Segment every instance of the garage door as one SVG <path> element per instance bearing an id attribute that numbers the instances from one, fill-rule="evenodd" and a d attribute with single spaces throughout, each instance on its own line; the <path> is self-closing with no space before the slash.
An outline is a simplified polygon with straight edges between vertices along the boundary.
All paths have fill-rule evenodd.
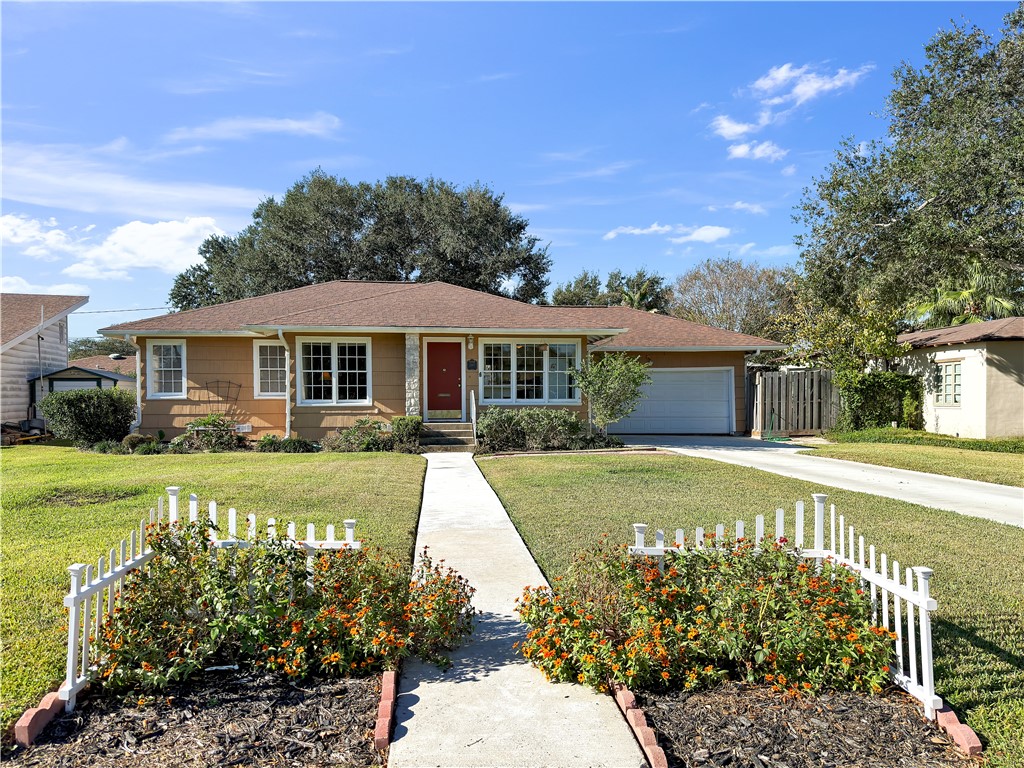
<path id="1" fill-rule="evenodd" d="M 640 400 L 635 411 L 631 415 L 609 427 L 609 432 L 623 434 L 729 434 L 732 430 L 733 401 L 732 396 L 732 369 L 724 370 L 650 370 L 651 381 L 643 390 L 646 397 Z"/>

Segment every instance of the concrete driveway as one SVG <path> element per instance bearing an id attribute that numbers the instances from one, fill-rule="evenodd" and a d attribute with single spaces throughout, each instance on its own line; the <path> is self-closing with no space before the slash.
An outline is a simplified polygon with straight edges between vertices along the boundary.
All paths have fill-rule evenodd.
<path id="1" fill-rule="evenodd" d="M 1012 525 L 1024 527 L 1024 489 L 939 475 L 808 455 L 799 455 L 807 446 L 770 442 L 743 437 L 620 435 L 626 444 L 654 446 L 676 453 L 750 467 L 823 485 L 892 498 Z"/>

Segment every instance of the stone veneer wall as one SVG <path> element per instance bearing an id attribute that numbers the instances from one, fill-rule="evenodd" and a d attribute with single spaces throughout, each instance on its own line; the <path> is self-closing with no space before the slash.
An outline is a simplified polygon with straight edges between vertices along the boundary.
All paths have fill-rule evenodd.
<path id="1" fill-rule="evenodd" d="M 405 365 L 406 387 L 406 415 L 417 415 L 421 414 L 420 385 L 420 339 L 418 333 L 406 333 L 405 338 Z"/>

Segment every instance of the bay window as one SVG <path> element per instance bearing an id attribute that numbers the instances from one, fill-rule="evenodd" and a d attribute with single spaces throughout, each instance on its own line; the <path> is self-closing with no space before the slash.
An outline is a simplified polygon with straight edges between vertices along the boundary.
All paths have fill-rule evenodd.
<path id="1" fill-rule="evenodd" d="M 483 341 L 481 345 L 481 403 L 576 404 L 581 401 L 573 376 L 579 362 L 579 344 L 575 342 L 546 343 L 534 340 Z"/>
<path id="2" fill-rule="evenodd" d="M 300 383 L 299 404 L 370 405 L 372 401 L 371 343 L 368 338 L 324 339 L 307 339 L 299 338 L 299 379 Z"/>

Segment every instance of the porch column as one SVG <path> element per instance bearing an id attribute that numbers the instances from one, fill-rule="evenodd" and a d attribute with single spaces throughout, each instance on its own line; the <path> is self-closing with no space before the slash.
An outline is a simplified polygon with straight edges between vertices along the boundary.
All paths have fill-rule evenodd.
<path id="1" fill-rule="evenodd" d="M 406 415 L 421 415 L 421 400 L 420 396 L 421 390 L 420 335 L 416 333 L 406 333 L 405 338 L 405 371 L 406 393 Z"/>

